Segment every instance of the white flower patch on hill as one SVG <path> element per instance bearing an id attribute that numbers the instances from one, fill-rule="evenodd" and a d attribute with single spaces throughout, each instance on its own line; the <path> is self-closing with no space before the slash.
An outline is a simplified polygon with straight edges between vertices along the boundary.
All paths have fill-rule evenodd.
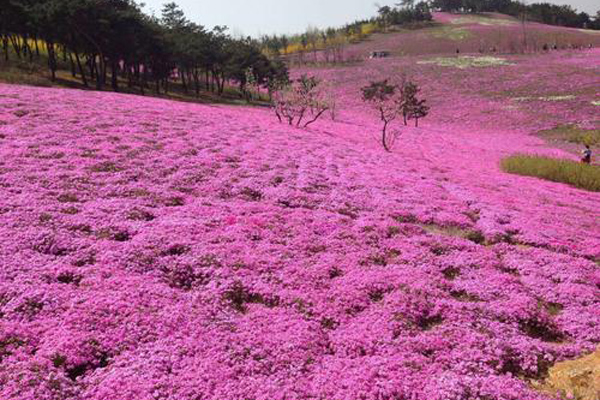
<path id="1" fill-rule="evenodd" d="M 517 97 L 513 99 L 513 100 L 521 102 L 524 101 L 548 101 L 546 102 L 564 101 L 573 100 L 577 97 L 573 95 L 558 95 L 554 96 L 544 96 L 534 97 L 528 96 L 530 97 Z"/>
<path id="2" fill-rule="evenodd" d="M 502 66 L 515 65 L 504 58 L 488 56 L 475 57 L 477 56 L 461 56 L 459 57 L 437 57 L 427 60 L 419 61 L 418 64 L 432 64 L 445 67 L 453 67 L 461 69 L 476 67 L 481 68 L 485 67 Z"/>
<path id="3" fill-rule="evenodd" d="M 486 26 L 490 26 L 497 25 L 503 26 L 516 25 L 517 21 L 506 19 L 492 18 L 485 16 L 464 16 L 452 20 L 451 23 L 454 24 L 477 24 Z"/>

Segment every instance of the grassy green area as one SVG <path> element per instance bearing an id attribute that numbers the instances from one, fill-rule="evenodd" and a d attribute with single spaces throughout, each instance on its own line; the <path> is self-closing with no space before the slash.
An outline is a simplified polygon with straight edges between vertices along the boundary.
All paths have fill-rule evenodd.
<path id="1" fill-rule="evenodd" d="M 467 24 L 477 24 L 487 26 L 507 26 L 516 25 L 518 22 L 514 20 L 508 19 L 494 18 L 490 16 L 486 15 L 467 15 L 452 20 L 451 23 L 456 25 Z"/>
<path id="2" fill-rule="evenodd" d="M 538 177 L 550 181 L 564 183 L 583 189 L 591 191 L 600 192 L 600 167 L 595 165 L 589 165 L 568 160 L 532 155 L 514 155 L 501 160 L 501 168 L 506 172 L 519 175 Z"/>
<path id="3" fill-rule="evenodd" d="M 41 74 L 38 68 L 30 68 L 11 65 L 9 66 L 2 66 L 0 69 L 0 82 L 15 84 L 21 84 L 37 86 L 52 86 L 50 79 L 48 79 Z"/>
<path id="4" fill-rule="evenodd" d="M 561 140 L 583 145 L 597 146 L 600 145 L 600 129 L 583 129 L 575 125 L 568 124 L 564 125 L 559 125 L 551 129 L 540 131 L 539 134 L 546 138 L 556 140 Z"/>
<path id="5" fill-rule="evenodd" d="M 447 39 L 455 41 L 462 41 L 469 38 L 473 35 L 469 30 L 461 28 L 449 26 L 441 26 L 430 30 L 429 34 L 435 38 L 442 39 Z"/>

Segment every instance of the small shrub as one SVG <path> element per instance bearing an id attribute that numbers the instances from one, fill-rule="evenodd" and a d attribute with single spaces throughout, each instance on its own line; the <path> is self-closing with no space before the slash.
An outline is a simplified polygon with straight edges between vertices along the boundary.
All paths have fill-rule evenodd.
<path id="1" fill-rule="evenodd" d="M 279 302 L 279 298 L 276 296 L 267 296 L 252 291 L 239 282 L 235 282 L 224 294 L 224 298 L 234 310 L 243 313 L 247 312 L 247 304 L 261 304 L 267 307 L 272 308 L 278 306 Z"/>
<path id="2" fill-rule="evenodd" d="M 250 201 L 258 201 L 262 200 L 263 196 L 262 192 L 259 191 L 248 187 L 247 187 L 243 189 L 242 188 L 241 194 L 244 198 Z"/>
<path id="3" fill-rule="evenodd" d="M 130 234 L 128 232 L 124 231 L 117 231 L 112 235 L 112 239 L 116 241 L 122 242 L 129 241 L 131 238 Z"/>
<path id="4" fill-rule="evenodd" d="M 482 232 L 478 230 L 471 230 L 473 231 L 468 231 L 465 236 L 466 238 L 467 239 L 473 242 L 478 244 L 482 244 L 485 243 L 486 238 Z"/>
<path id="5" fill-rule="evenodd" d="M 156 218 L 153 214 L 148 211 L 141 209 L 135 208 L 129 212 L 127 216 L 128 220 L 139 221 L 144 221 L 148 222 L 153 220 Z"/>
<path id="6" fill-rule="evenodd" d="M 25 110 L 15 110 L 13 114 L 18 117 L 21 118 L 29 114 L 29 111 Z"/>
<path id="7" fill-rule="evenodd" d="M 62 203 L 75 203 L 79 201 L 77 195 L 70 193 L 65 193 L 58 196 L 57 200 Z"/>
<path id="8" fill-rule="evenodd" d="M 530 155 L 515 155 L 506 158 L 501 161 L 501 167 L 506 172 L 519 175 L 536 177 L 555 182 L 565 183 L 578 188 L 596 192 L 600 192 L 600 167 L 572 161 L 542 156 Z"/>
<path id="9" fill-rule="evenodd" d="M 169 207 L 177 207 L 185 205 L 185 200 L 181 197 L 176 197 L 171 197 L 165 200 L 165 205 Z"/>
<path id="10" fill-rule="evenodd" d="M 70 271 L 66 271 L 61 273 L 56 277 L 57 281 L 63 284 L 73 284 L 78 287 L 82 279 L 82 276 L 76 274 Z"/>
<path id="11" fill-rule="evenodd" d="M 91 171 L 97 173 L 115 173 L 121 171 L 121 168 L 120 168 L 112 162 L 108 161 L 107 161 L 95 165 L 91 167 Z"/>
<path id="12" fill-rule="evenodd" d="M 170 246 L 166 251 L 162 252 L 162 255 L 167 256 L 179 256 L 184 254 L 190 251 L 189 247 L 185 245 L 178 244 L 176 245 Z"/>
<path id="13" fill-rule="evenodd" d="M 445 278 L 449 280 L 455 280 L 460 274 L 461 273 L 460 268 L 453 266 L 449 266 L 447 267 L 441 271 Z"/>

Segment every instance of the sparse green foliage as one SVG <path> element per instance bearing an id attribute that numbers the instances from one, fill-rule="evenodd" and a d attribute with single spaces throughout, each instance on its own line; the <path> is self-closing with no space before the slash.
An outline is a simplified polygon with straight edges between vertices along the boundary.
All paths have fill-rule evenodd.
<path id="1" fill-rule="evenodd" d="M 381 122 L 383 123 L 381 135 L 381 144 L 387 152 L 391 150 L 400 134 L 398 130 L 389 130 L 390 125 L 402 114 L 406 126 L 408 119 L 415 119 L 415 126 L 418 126 L 418 120 L 425 117 L 429 112 L 429 107 L 425 104 L 426 100 L 418 98 L 419 88 L 417 84 L 403 78 L 400 82 L 394 83 L 389 79 L 378 81 L 370 82 L 370 84 L 362 88 L 362 100 L 370 104 L 376 111 Z"/>
<path id="2" fill-rule="evenodd" d="M 258 81 L 254 72 L 253 67 L 248 67 L 245 72 L 245 80 L 246 84 L 244 90 L 244 94 L 246 97 L 247 101 L 252 101 L 254 94 L 258 94 L 259 88 Z"/>
<path id="3" fill-rule="evenodd" d="M 415 127 L 418 127 L 418 120 L 425 117 L 429 114 L 429 106 L 426 105 L 426 100 L 417 98 L 420 91 L 420 89 L 415 82 L 405 82 L 403 89 L 404 104 L 403 109 L 404 124 L 407 125 L 407 120 L 415 119 Z"/>
<path id="4" fill-rule="evenodd" d="M 400 134 L 398 130 L 389 130 L 390 125 L 402 112 L 405 102 L 403 96 L 402 84 L 390 83 L 389 79 L 384 80 L 371 82 L 370 84 L 362 88 L 362 99 L 373 106 L 373 108 L 377 111 L 379 118 L 383 124 L 381 135 L 381 143 L 385 150 L 390 152 Z"/>

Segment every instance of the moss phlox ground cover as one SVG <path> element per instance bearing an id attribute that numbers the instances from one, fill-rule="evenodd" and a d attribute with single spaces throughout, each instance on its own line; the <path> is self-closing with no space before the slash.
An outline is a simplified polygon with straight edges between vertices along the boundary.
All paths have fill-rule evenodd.
<path id="1" fill-rule="evenodd" d="M 560 102 L 523 102 L 507 117 L 504 107 L 517 95 L 537 97 L 556 92 L 553 80 L 526 91 L 535 74 L 512 79 L 528 61 L 519 59 L 516 71 L 502 66 L 481 69 L 455 86 L 449 82 L 467 71 L 427 65 L 415 67 L 415 61 L 363 64 L 364 75 L 350 69 L 316 71 L 336 87 L 341 111 L 337 121 L 321 121 L 308 131 L 279 124 L 269 110 L 188 104 L 117 94 L 0 85 L 0 398 L 23 400 L 186 399 L 284 399 L 539 400 L 548 398 L 532 389 L 528 381 L 542 379 L 552 363 L 592 351 L 600 342 L 599 318 L 600 254 L 599 194 L 578 190 L 565 185 L 501 173 L 498 160 L 515 152 L 573 157 L 525 134 L 527 129 L 554 126 L 571 115 L 566 108 L 578 102 L 578 122 L 593 124 L 597 109 L 586 87 L 593 78 L 581 66 L 568 90 L 582 93 Z M 422 128 L 403 128 L 400 146 L 388 155 L 370 137 L 378 122 L 358 100 L 358 91 L 368 78 L 386 76 L 391 71 L 410 71 L 433 106 Z M 548 56 L 539 75 L 562 67 L 557 56 Z M 491 73 L 501 83 L 490 86 Z"/>

